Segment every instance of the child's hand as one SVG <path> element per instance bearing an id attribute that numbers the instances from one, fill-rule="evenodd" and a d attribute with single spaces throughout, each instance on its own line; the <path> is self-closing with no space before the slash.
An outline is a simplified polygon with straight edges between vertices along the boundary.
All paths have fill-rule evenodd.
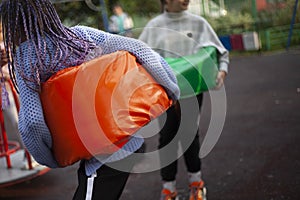
<path id="1" fill-rule="evenodd" d="M 226 72 L 224 71 L 219 71 L 217 75 L 216 83 L 216 87 L 213 89 L 217 89 L 217 90 L 221 88 L 224 84 L 224 81 L 226 76 Z"/>

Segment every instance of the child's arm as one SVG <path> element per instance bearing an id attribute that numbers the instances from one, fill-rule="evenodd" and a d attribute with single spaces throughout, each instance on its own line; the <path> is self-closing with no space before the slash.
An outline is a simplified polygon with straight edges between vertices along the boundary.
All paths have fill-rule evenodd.
<path id="1" fill-rule="evenodd" d="M 19 115 L 19 131 L 21 135 L 24 144 L 30 153 L 38 163 L 45 165 L 52 168 L 58 167 L 57 163 L 55 160 L 51 151 L 52 145 L 52 139 L 48 128 L 44 120 L 41 102 L 39 97 L 39 93 L 27 87 L 23 79 L 17 73 L 17 83 L 19 88 L 20 94 L 19 96 L 21 105 Z"/>

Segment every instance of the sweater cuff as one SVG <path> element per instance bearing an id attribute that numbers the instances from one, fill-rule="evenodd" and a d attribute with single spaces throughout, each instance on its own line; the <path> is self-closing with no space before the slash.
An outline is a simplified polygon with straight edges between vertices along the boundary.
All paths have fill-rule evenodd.
<path id="1" fill-rule="evenodd" d="M 220 62 L 219 67 L 219 71 L 223 71 L 227 73 L 225 74 L 228 74 L 228 64 L 225 62 Z"/>

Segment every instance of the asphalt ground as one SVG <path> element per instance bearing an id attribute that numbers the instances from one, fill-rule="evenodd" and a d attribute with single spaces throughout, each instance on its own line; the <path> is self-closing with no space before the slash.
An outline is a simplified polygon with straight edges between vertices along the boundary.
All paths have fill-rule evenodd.
<path id="1" fill-rule="evenodd" d="M 202 159 L 202 171 L 208 192 L 208 200 L 300 200 L 300 49 L 267 54 L 257 54 L 249 56 L 235 56 L 231 58 L 230 72 L 225 84 L 225 89 L 227 97 L 227 109 L 225 123 L 221 134 L 216 144 L 209 154 Z M 71 199 L 77 183 L 76 173 L 78 165 L 60 169 L 54 169 L 43 175 L 29 181 L 0 189 L 0 200 L 66 200 Z M 146 173 L 135 173 L 131 175 L 120 200 L 152 200 L 159 199 L 161 184 L 159 170 Z M 211 102 L 210 97 L 206 92 L 204 100 L 200 125 L 202 138 L 205 137 L 211 115 Z M 180 157 L 177 179 L 178 190 L 183 200 L 187 195 L 187 179 L 185 165 Z M 147 140 L 147 152 L 157 147 L 157 134 Z M 144 163 L 143 159 L 136 167 L 143 168 Z"/>

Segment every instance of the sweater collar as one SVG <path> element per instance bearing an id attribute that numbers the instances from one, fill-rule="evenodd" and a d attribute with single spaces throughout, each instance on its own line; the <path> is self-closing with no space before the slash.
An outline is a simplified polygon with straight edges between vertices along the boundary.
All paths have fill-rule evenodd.
<path id="1" fill-rule="evenodd" d="M 177 12 L 170 12 L 164 11 L 164 16 L 165 14 L 168 18 L 177 19 L 182 17 L 185 16 L 187 11 Z"/>

